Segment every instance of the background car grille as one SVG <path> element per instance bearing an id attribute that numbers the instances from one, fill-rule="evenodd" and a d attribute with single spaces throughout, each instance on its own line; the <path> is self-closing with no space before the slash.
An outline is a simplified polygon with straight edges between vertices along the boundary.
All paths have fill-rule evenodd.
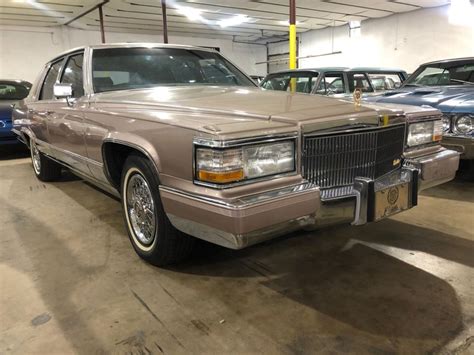
<path id="1" fill-rule="evenodd" d="M 332 134 L 323 136 L 304 136 L 303 141 L 302 172 L 305 178 L 311 182 L 317 184 L 323 189 L 332 189 L 331 192 L 327 191 L 326 195 L 331 198 L 349 194 L 351 189 L 341 187 L 352 185 L 356 177 L 364 177 L 375 179 L 399 167 L 404 145 L 405 131 L 405 124 L 382 128 L 376 128 L 368 130 Z"/>

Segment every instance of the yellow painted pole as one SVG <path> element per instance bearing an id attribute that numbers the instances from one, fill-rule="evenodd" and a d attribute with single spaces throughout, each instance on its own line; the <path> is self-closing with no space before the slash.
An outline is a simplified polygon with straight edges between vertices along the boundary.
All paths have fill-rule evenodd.
<path id="1" fill-rule="evenodd" d="M 296 24 L 290 24 L 289 27 L 289 54 L 290 58 L 289 63 L 289 69 L 296 69 L 296 40 Z"/>
<path id="2" fill-rule="evenodd" d="M 296 55 L 297 46 L 296 37 L 296 0 L 290 0 L 289 3 L 290 10 L 289 17 L 289 69 L 296 69 L 297 65 L 296 60 L 297 62 Z M 290 89 L 293 94 L 296 90 L 296 79 L 292 78 L 290 81 Z"/>

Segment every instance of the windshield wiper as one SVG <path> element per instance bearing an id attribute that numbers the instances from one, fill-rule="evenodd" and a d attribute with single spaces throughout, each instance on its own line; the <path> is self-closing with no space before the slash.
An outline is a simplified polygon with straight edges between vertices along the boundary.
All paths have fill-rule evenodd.
<path id="1" fill-rule="evenodd" d="M 461 83 L 470 85 L 474 85 L 474 82 L 472 82 L 456 79 L 450 79 L 450 81 L 452 81 Z"/>
<path id="2" fill-rule="evenodd" d="M 411 83 L 408 83 L 403 86 L 411 86 L 420 87 L 423 85 Z"/>

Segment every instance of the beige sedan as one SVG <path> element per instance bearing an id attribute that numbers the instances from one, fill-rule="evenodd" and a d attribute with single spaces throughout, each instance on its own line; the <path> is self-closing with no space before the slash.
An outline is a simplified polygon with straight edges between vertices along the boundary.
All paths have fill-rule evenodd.
<path id="1" fill-rule="evenodd" d="M 179 261 L 188 256 L 197 237 L 230 248 L 239 249 L 297 229 L 344 223 L 358 225 L 379 220 L 416 206 L 418 191 L 453 179 L 458 166 L 459 154 L 440 146 L 442 130 L 441 114 L 436 110 L 422 110 L 408 119 L 402 109 L 358 106 L 352 103 L 330 98 L 261 90 L 247 75 L 215 51 L 195 47 L 146 44 L 125 44 L 78 48 L 58 56 L 47 63 L 29 95 L 14 111 L 14 130 L 30 148 L 35 175 L 44 182 L 59 178 L 63 166 L 103 189 L 121 197 L 125 220 L 132 245 L 141 257 L 157 266 Z"/>

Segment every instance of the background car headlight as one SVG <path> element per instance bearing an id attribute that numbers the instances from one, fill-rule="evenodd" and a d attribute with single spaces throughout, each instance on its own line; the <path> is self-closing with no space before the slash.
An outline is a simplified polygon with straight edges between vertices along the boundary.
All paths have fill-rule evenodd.
<path id="1" fill-rule="evenodd" d="M 408 130 L 407 145 L 411 147 L 414 146 L 425 144 L 433 142 L 440 141 L 442 137 L 443 129 L 443 123 L 440 119 L 435 121 L 417 122 L 409 125 Z"/>
<path id="2" fill-rule="evenodd" d="M 223 184 L 262 177 L 270 176 L 295 171 L 295 141 L 283 141 L 285 142 L 267 143 L 243 146 L 236 148 L 228 148 L 228 149 L 200 147 L 196 148 L 196 178 L 201 181 L 219 184 Z"/>
<path id="3" fill-rule="evenodd" d="M 472 122 L 474 117 L 470 115 L 459 116 L 455 121 L 454 126 L 454 130 L 458 133 L 464 134 L 468 134 L 472 132 L 473 126 Z"/>

